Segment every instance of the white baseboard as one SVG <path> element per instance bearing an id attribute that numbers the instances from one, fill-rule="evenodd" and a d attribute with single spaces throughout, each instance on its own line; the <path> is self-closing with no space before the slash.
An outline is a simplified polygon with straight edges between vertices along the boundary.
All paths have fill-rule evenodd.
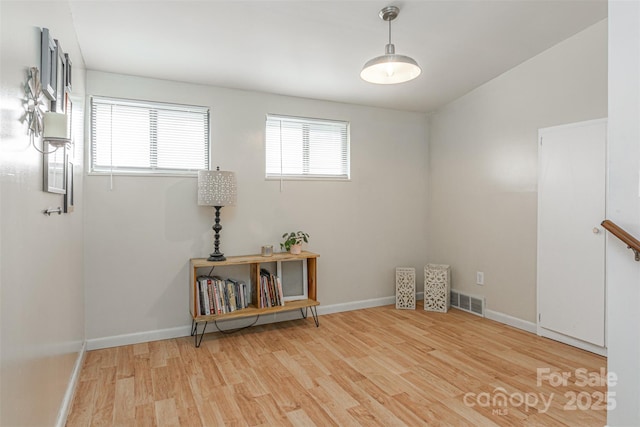
<path id="1" fill-rule="evenodd" d="M 191 332 L 190 326 L 182 326 L 173 328 L 163 329 L 87 340 L 86 345 L 87 350 L 93 350 L 154 341 L 189 336 Z M 317 307 L 318 315 L 322 315 L 395 304 L 395 296 L 388 296 L 379 298 L 328 305 L 321 305 Z M 492 320 L 529 332 L 536 334 L 537 330 L 536 324 L 498 312 L 490 310 L 485 310 L 485 317 Z M 300 313 L 296 310 L 277 314 L 261 315 L 256 325 L 292 320 L 300 318 Z M 247 325 L 248 319 L 234 319 L 218 323 L 226 329 L 234 329 Z M 423 300 L 423 293 L 416 293 L 416 300 Z M 210 325 L 207 330 L 212 332 L 216 329 L 209 329 Z"/>
<path id="2" fill-rule="evenodd" d="M 87 350 L 93 350 L 128 345 L 167 339 L 189 336 L 191 332 L 190 326 L 179 327 L 134 333 L 100 338 L 92 339 L 87 340 Z"/>
<path id="3" fill-rule="evenodd" d="M 381 306 L 392 304 L 395 304 L 395 296 L 389 296 L 391 297 L 386 297 L 342 303 L 325 306 L 318 306 L 317 309 L 318 313 L 323 315 L 341 312 L 350 311 Z"/>
<path id="4" fill-rule="evenodd" d="M 543 328 L 532 322 L 527 321 L 502 313 L 490 310 L 485 310 L 485 318 L 496 321 L 519 329 L 575 347 L 603 356 L 607 357 L 607 348 L 601 347 Z"/>
<path id="5" fill-rule="evenodd" d="M 93 350 L 154 341 L 189 336 L 191 332 L 191 326 L 183 326 L 174 328 L 162 329 L 86 340 L 86 350 Z M 317 307 L 318 315 L 322 315 L 395 304 L 395 296 L 388 296 L 379 298 L 328 305 L 321 305 Z M 485 310 L 485 317 L 531 333 L 537 333 L 536 324 L 498 312 L 490 310 Z M 258 325 L 291 320 L 300 318 L 300 313 L 296 310 L 276 314 L 262 315 L 256 323 Z M 245 326 L 250 319 L 235 319 L 217 322 L 225 329 L 233 329 Z M 417 300 L 423 299 L 423 293 L 419 291 L 416 295 Z M 208 326 L 207 331 L 215 331 Z"/>
<path id="6" fill-rule="evenodd" d="M 184 326 L 172 328 L 106 337 L 91 339 L 86 341 L 87 350 L 93 350 L 154 341 L 181 337 L 190 336 L 191 332 L 191 326 Z M 335 304 L 324 306 L 317 306 L 318 315 L 324 315 L 328 314 L 382 306 L 391 304 L 395 304 L 395 296 L 379 298 Z M 261 315 L 255 324 L 258 325 L 298 319 L 300 318 L 300 313 L 296 310 L 275 314 Z M 235 319 L 223 321 L 218 321 L 219 325 L 225 329 L 233 329 L 245 326 L 252 323 L 250 318 L 248 319 Z M 416 294 L 416 300 L 422 299 L 423 293 L 421 292 Z M 208 326 L 207 331 L 215 332 L 215 329 Z"/>
<path id="7" fill-rule="evenodd" d="M 58 413 L 56 421 L 56 427 L 64 427 L 66 424 L 69 412 L 77 386 L 86 352 L 86 342 L 82 344 L 82 346 L 75 362 L 73 370 Z"/>
<path id="8" fill-rule="evenodd" d="M 606 357 L 607 355 L 607 349 L 575 338 L 540 327 L 538 330 L 538 335 L 547 338 L 575 347 Z"/>
<path id="9" fill-rule="evenodd" d="M 496 321 L 534 334 L 538 333 L 537 332 L 537 327 L 535 323 L 523 320 L 503 313 L 491 310 L 485 309 L 485 318 Z"/>

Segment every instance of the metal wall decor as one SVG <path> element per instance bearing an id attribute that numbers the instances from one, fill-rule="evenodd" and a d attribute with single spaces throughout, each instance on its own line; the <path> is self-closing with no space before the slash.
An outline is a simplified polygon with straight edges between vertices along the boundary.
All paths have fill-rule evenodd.
<path id="1" fill-rule="evenodd" d="M 64 198 L 64 212 L 67 213 L 73 212 L 75 203 L 74 200 L 74 165 L 71 161 L 67 161 L 66 179 L 67 181 L 66 190 Z"/>
<path id="2" fill-rule="evenodd" d="M 43 141 L 44 163 L 43 186 L 44 191 L 59 194 L 66 194 L 67 168 L 66 147 L 58 148 L 59 149 L 53 148 L 47 141 Z"/>
<path id="3" fill-rule="evenodd" d="M 42 211 L 43 214 L 47 216 L 51 216 L 51 214 L 56 213 L 59 215 L 63 214 L 62 213 L 62 208 L 60 207 L 56 207 L 58 208 L 48 208 Z"/>
<path id="4" fill-rule="evenodd" d="M 25 92 L 25 98 L 24 102 L 25 106 L 25 113 L 22 120 L 27 122 L 29 134 L 35 137 L 39 137 L 43 129 L 43 114 L 46 109 L 45 100 L 43 99 L 43 95 L 39 71 L 37 67 L 31 67 L 27 72 L 27 81 L 24 88 Z"/>
<path id="5" fill-rule="evenodd" d="M 41 75 L 42 89 L 45 96 L 51 100 L 55 100 L 56 95 L 57 69 L 56 64 L 57 58 L 56 45 L 47 28 L 42 28 L 41 41 Z"/>
<path id="6" fill-rule="evenodd" d="M 71 92 L 72 88 L 72 63 L 68 54 L 66 53 L 64 54 L 65 60 L 65 87 L 66 91 Z"/>
<path id="7" fill-rule="evenodd" d="M 55 96 L 51 105 L 51 111 L 55 112 L 64 113 L 66 104 L 65 100 L 66 90 L 66 63 L 65 54 L 63 51 L 59 41 L 55 40 L 56 51 L 55 62 L 51 65 L 56 68 Z"/>
<path id="8" fill-rule="evenodd" d="M 66 149 L 66 191 L 64 197 L 64 212 L 69 213 L 74 211 L 75 199 L 74 171 L 75 149 L 75 145 L 73 141 Z M 65 100 L 65 111 L 67 116 L 68 122 L 67 126 L 71 134 L 73 134 L 72 124 L 73 112 L 73 105 L 68 92 L 66 93 Z M 66 67 L 67 74 L 70 72 L 70 67 Z"/>
<path id="9" fill-rule="evenodd" d="M 70 92 L 72 85 L 71 60 L 68 54 L 64 53 L 59 40 L 55 40 L 47 28 L 42 28 L 41 37 L 41 69 L 40 80 L 37 79 L 38 68 L 31 68 L 27 85 L 27 119 L 29 123 L 29 131 L 33 136 L 38 137 L 42 134 L 47 135 L 43 122 L 44 111 L 66 114 L 69 133 L 65 138 L 73 140 Z M 43 154 L 43 191 L 65 195 L 64 206 L 64 212 L 72 212 L 74 203 L 73 196 L 73 141 L 68 148 L 68 143 L 51 145 L 48 140 L 42 142 L 42 150 L 38 149 L 32 139 L 33 146 Z M 50 102 L 37 94 L 42 93 Z"/>
<path id="10" fill-rule="evenodd" d="M 67 191 L 67 146 L 55 149 L 48 141 L 43 141 L 44 166 L 43 187 L 44 191 L 53 193 L 66 195 Z M 55 96 L 51 103 L 50 111 L 60 113 L 66 113 L 66 103 L 65 99 L 67 95 L 65 90 L 64 55 L 58 41 L 55 41 L 56 49 L 55 61 L 51 66 L 56 69 Z"/>

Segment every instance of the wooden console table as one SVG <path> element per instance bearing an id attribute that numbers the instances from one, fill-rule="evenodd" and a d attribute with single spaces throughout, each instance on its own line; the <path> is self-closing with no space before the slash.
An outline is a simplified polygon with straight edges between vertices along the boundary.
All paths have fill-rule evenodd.
<path id="1" fill-rule="evenodd" d="M 303 318 L 307 318 L 307 310 L 311 311 L 314 322 L 318 328 L 319 324 L 316 306 L 320 304 L 317 300 L 316 261 L 319 255 L 314 253 L 304 251 L 298 255 L 293 255 L 287 252 L 275 253 L 269 257 L 264 257 L 260 255 L 230 256 L 224 261 L 209 261 L 205 258 L 195 258 L 190 260 L 190 311 L 192 318 L 192 324 L 191 335 L 194 336 L 195 346 L 199 347 L 205 332 L 208 323 L 223 320 L 244 318 L 300 309 Z M 251 304 L 246 308 L 223 314 L 201 315 L 198 305 L 198 269 L 206 270 L 218 267 L 247 265 L 250 273 Z M 307 299 L 291 301 L 285 301 L 284 306 L 260 307 L 260 272 L 261 264 L 290 261 L 306 259 L 307 273 L 307 282 L 303 284 L 307 291 Z M 198 334 L 198 327 L 199 323 L 204 323 L 202 331 Z"/>

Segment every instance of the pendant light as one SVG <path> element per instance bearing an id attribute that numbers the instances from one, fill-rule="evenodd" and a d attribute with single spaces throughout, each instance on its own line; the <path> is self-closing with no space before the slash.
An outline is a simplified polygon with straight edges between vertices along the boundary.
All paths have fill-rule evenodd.
<path id="1" fill-rule="evenodd" d="M 391 21 L 395 19 L 399 13 L 399 8 L 395 6 L 387 6 L 380 11 L 379 15 L 382 20 L 389 22 L 389 42 L 385 48 L 385 55 L 379 56 L 368 61 L 364 66 L 360 74 L 361 78 L 368 82 L 378 84 L 394 84 L 401 83 L 412 80 L 421 74 L 421 69 L 415 60 L 407 56 L 395 54 L 395 47 L 391 42 Z"/>

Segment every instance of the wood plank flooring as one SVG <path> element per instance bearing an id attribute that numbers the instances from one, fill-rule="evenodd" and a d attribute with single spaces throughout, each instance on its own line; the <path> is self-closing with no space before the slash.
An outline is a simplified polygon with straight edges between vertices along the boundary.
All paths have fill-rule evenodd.
<path id="1" fill-rule="evenodd" d="M 146 343 L 88 352 L 66 426 L 443 426 L 603 426 L 606 422 L 606 386 L 602 373 L 606 367 L 605 358 L 454 309 L 446 313 L 425 312 L 420 304 L 416 310 L 396 310 L 394 305 L 321 316 L 319 329 L 315 327 L 311 318 L 250 328 L 234 334 L 206 334 L 200 348 L 195 348 L 191 337 Z"/>

